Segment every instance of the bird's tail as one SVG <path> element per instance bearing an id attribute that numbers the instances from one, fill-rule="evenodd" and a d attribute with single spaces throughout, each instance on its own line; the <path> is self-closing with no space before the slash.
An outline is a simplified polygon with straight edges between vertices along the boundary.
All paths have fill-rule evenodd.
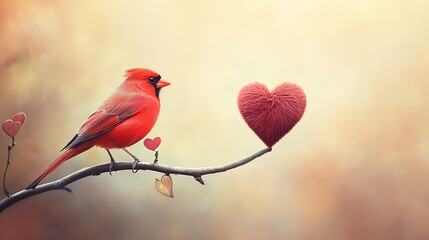
<path id="1" fill-rule="evenodd" d="M 71 148 L 67 150 L 62 154 L 39 176 L 25 189 L 28 189 L 26 190 L 35 188 L 43 178 L 44 178 L 58 167 L 65 161 L 87 150 L 92 147 L 90 144 L 83 144 L 78 146 Z"/>

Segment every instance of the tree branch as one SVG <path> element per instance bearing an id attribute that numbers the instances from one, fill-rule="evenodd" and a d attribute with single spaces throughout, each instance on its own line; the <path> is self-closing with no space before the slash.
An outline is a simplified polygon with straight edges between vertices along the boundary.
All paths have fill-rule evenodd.
<path id="1" fill-rule="evenodd" d="M 106 164 L 96 165 L 79 170 L 64 177 L 58 180 L 37 186 L 35 189 L 23 190 L 11 195 L 0 202 L 0 212 L 14 204 L 29 197 L 53 190 L 64 190 L 71 192 L 67 185 L 85 177 L 94 176 L 109 172 L 109 163 Z M 248 163 L 257 158 L 271 151 L 273 148 L 265 148 L 249 156 L 225 165 L 213 167 L 192 168 L 168 166 L 159 164 L 140 162 L 136 164 L 136 169 L 143 170 L 147 170 L 159 172 L 166 174 L 172 174 L 192 176 L 197 181 L 203 184 L 202 176 L 205 175 L 223 172 L 233 169 Z M 113 169 L 114 171 L 131 170 L 132 168 L 132 162 L 116 162 Z"/>

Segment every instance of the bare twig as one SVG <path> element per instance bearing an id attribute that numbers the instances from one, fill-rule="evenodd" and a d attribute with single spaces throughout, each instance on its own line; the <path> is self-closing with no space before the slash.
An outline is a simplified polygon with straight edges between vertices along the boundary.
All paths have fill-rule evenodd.
<path id="1" fill-rule="evenodd" d="M 8 149 L 7 159 L 5 168 L 3 176 L 3 189 L 7 197 L 11 196 L 10 195 L 9 191 L 7 190 L 6 183 L 6 178 L 7 172 L 10 162 L 11 151 L 15 145 L 14 138 L 13 136 L 11 139 L 11 145 L 8 145 L 7 149 Z"/>
<path id="2" fill-rule="evenodd" d="M 71 183 L 83 178 L 91 176 L 96 176 L 102 173 L 109 173 L 109 163 L 106 164 L 96 165 L 79 170 L 64 177 L 58 180 L 38 186 L 35 189 L 23 190 L 11 195 L 0 202 L 0 212 L 12 205 L 22 200 L 32 196 L 40 194 L 44 192 L 55 190 L 61 190 L 72 191 L 66 186 Z M 257 158 L 271 151 L 273 148 L 266 148 L 249 156 L 225 165 L 213 167 L 191 168 L 169 166 L 158 164 L 142 162 L 138 162 L 135 168 L 141 170 L 147 170 L 159 172 L 166 174 L 172 174 L 192 176 L 199 182 L 203 184 L 202 176 L 205 175 L 223 172 L 233 169 L 248 163 Z M 113 171 L 132 170 L 132 162 L 116 162 Z"/>

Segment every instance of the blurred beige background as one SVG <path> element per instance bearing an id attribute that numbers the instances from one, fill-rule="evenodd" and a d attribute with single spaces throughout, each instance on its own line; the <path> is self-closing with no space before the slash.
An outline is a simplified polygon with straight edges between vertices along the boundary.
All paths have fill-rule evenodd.
<path id="1" fill-rule="evenodd" d="M 20 202 L 0 214 L 0 239 L 428 239 L 429 205 L 429 80 L 429 1 L 288 1 L 189 1 L 56 1 L 2 0 L 0 4 L 0 120 L 4 121 L 16 112 L 25 111 L 28 117 L 26 125 L 18 135 L 8 178 L 9 190 L 17 191 L 25 187 L 59 155 L 59 150 L 68 142 L 82 122 L 122 81 L 122 75 L 127 68 L 145 67 L 155 70 L 173 84 L 161 92 L 162 108 L 158 123 L 148 137 L 161 136 L 160 160 L 163 164 L 179 166 L 212 166 L 227 163 L 258 151 L 265 147 L 243 121 L 236 105 L 237 92 L 247 83 L 258 81 L 272 88 L 284 81 L 296 82 L 306 90 L 308 104 L 303 119 L 270 153 L 247 165 L 229 172 L 205 177 L 206 186 L 202 186 L 189 177 L 173 176 L 175 199 L 169 199 L 158 194 L 152 186 L 160 174 L 149 172 L 122 172 L 85 179 L 72 184 L 73 195 L 62 191 L 50 192 Z M 103 149 L 92 149 L 63 165 L 45 180 L 53 180 L 84 167 L 109 161 Z M 0 171 L 3 172 L 8 136 L 0 133 Z M 143 159 L 153 160 L 152 154 L 139 143 L 129 149 Z M 132 160 L 120 151 L 113 151 L 118 160 Z"/>

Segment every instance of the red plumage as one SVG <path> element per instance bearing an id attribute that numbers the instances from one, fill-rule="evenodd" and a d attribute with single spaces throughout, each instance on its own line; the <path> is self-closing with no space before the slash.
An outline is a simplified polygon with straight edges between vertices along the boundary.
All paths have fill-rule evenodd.
<path id="1" fill-rule="evenodd" d="M 278 86 L 271 92 L 268 89 L 265 85 L 256 82 L 243 87 L 240 92 L 238 98 L 238 104 L 240 112 L 247 124 L 268 147 L 271 147 L 275 144 L 286 134 L 290 131 L 301 118 L 306 108 L 306 97 L 303 91 L 298 85 L 291 83 L 284 83 Z"/>
<path id="2" fill-rule="evenodd" d="M 39 182 L 47 175 L 58 167 L 63 162 L 95 146 L 101 147 L 107 149 L 120 148 L 124 148 L 132 145 L 139 141 L 147 135 L 154 125 L 157 119 L 160 109 L 159 92 L 161 88 L 171 84 L 164 80 L 156 73 L 148 69 L 136 68 L 127 71 L 125 75 L 126 79 L 100 106 L 95 112 L 86 119 L 73 139 L 65 146 L 66 151 L 56 160 L 51 164 L 49 168 L 31 183 L 27 189 L 36 187 Z"/>

